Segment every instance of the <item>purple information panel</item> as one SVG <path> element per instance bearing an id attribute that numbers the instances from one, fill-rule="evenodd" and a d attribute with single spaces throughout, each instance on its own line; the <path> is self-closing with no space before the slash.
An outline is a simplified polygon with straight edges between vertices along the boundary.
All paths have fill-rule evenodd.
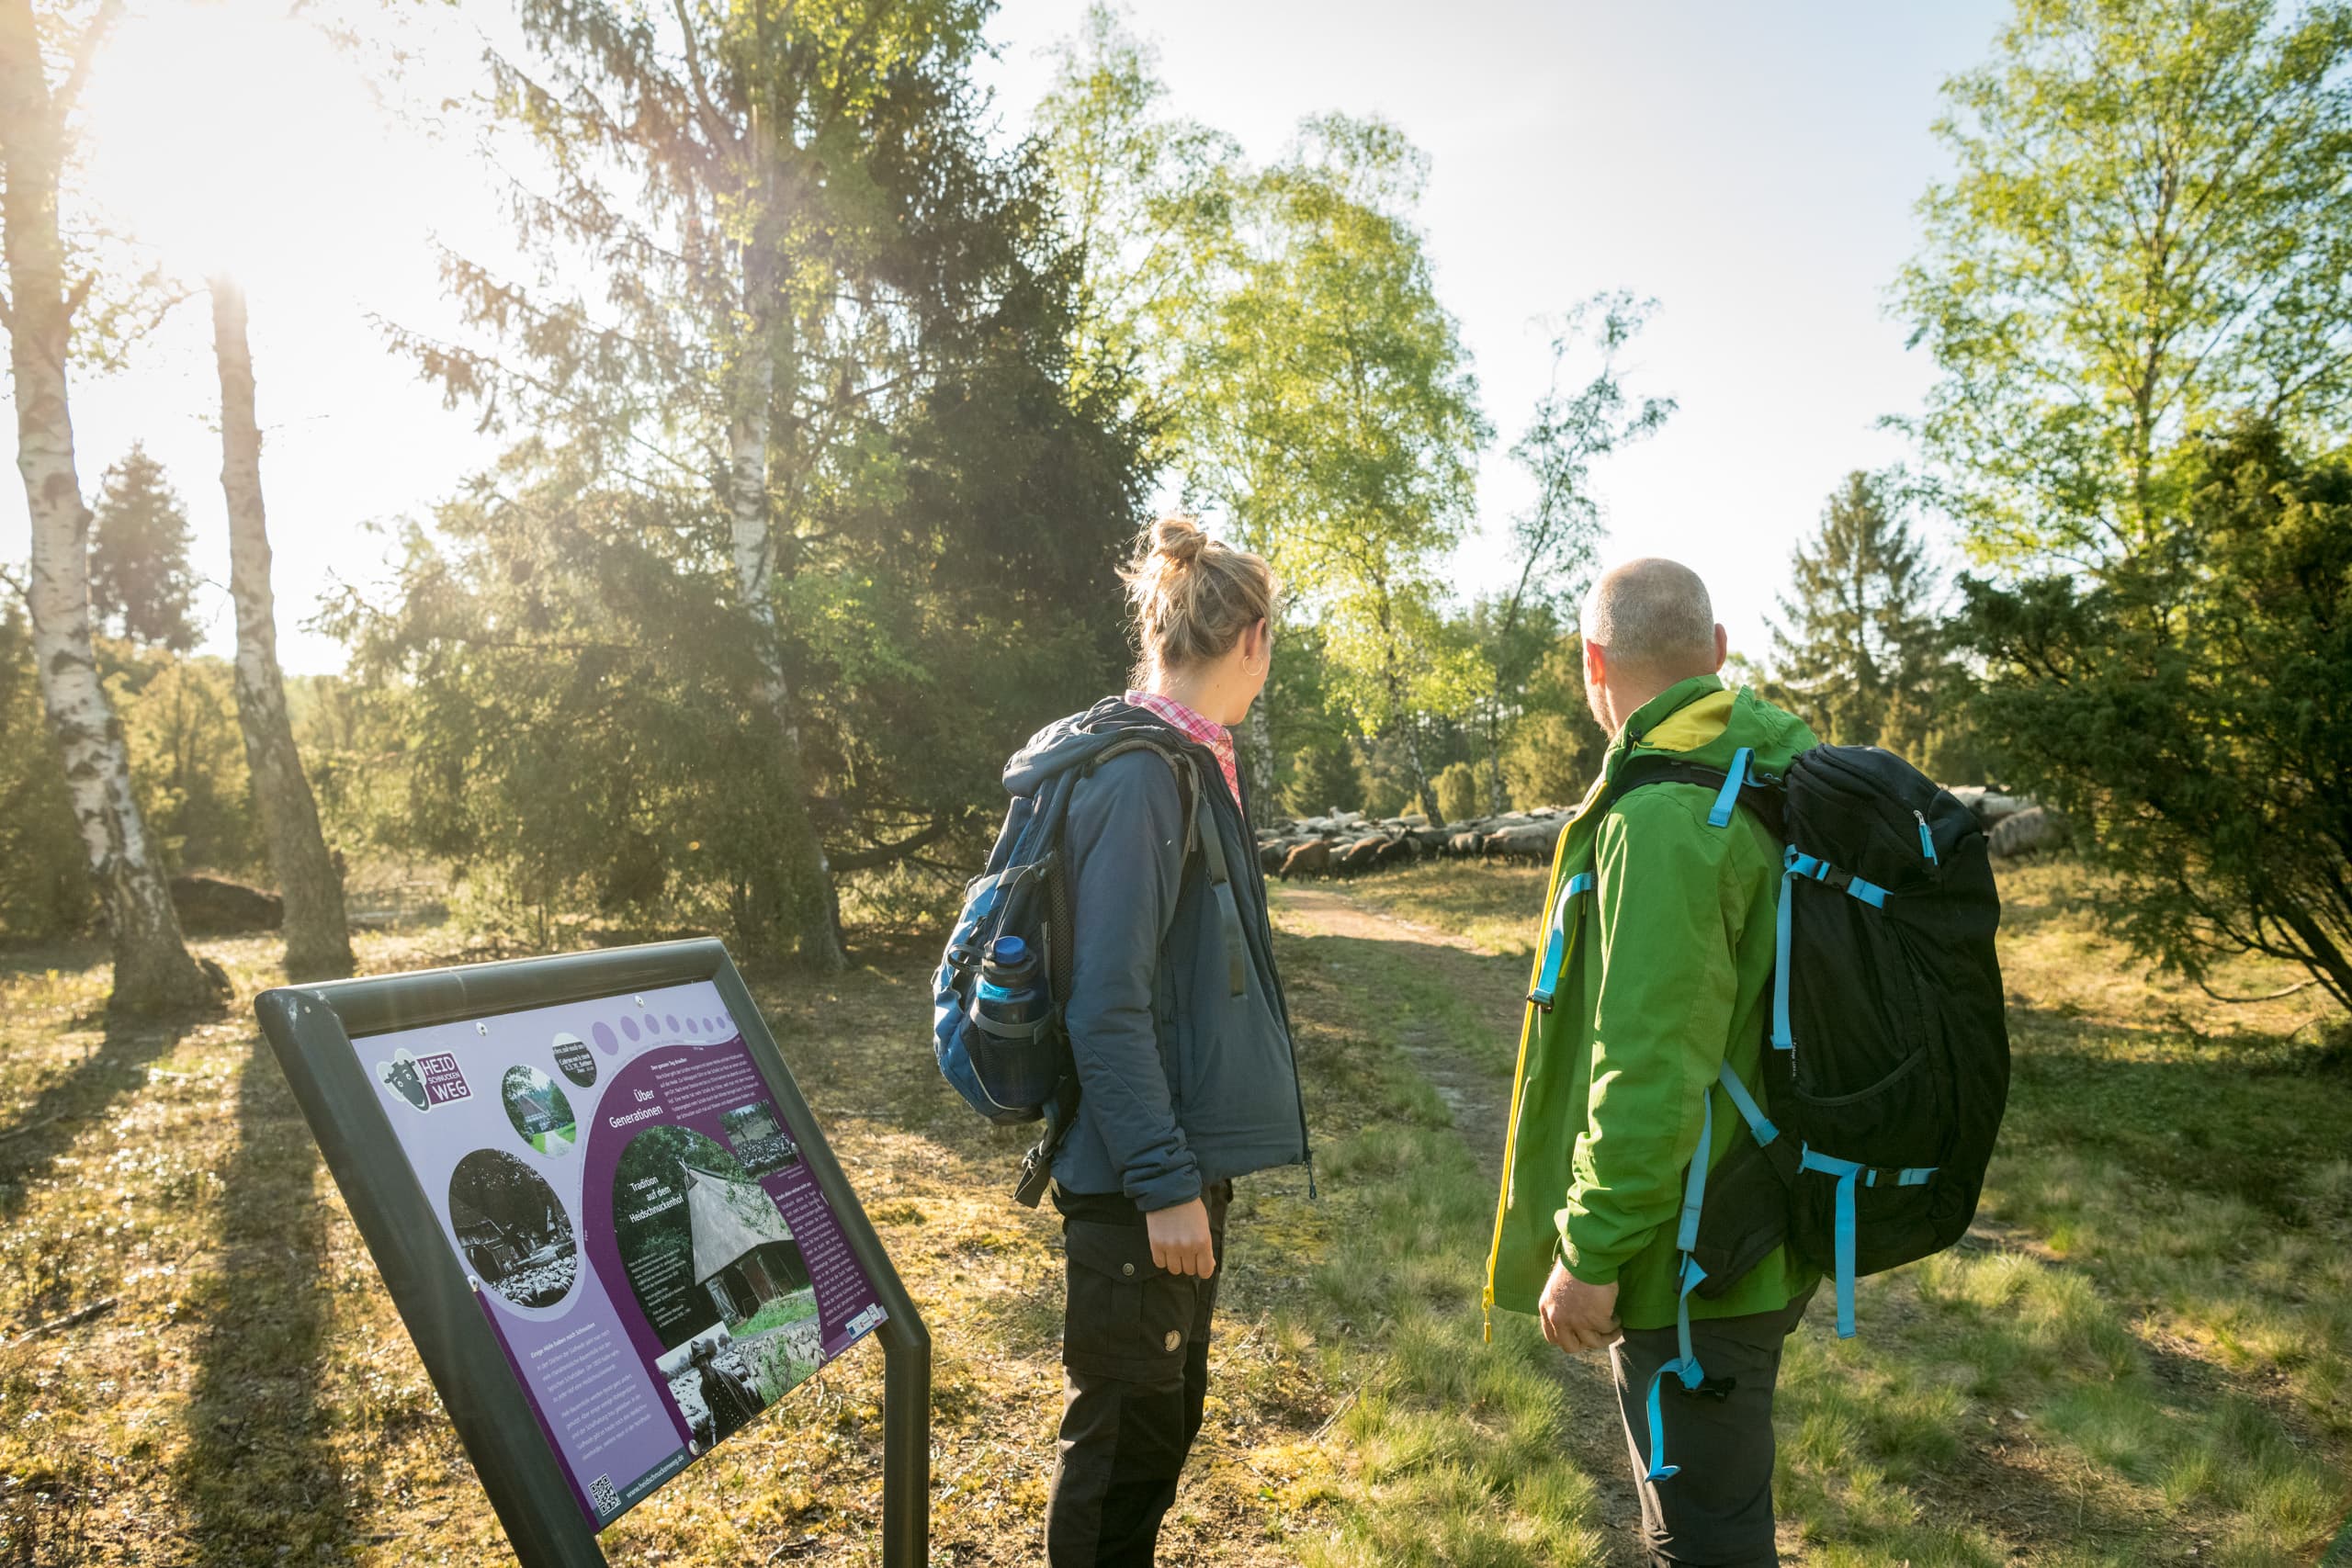
<path id="1" fill-rule="evenodd" d="M 798 1150 L 812 1130 L 793 1126 L 771 1097 L 715 985 L 703 982 L 365 1037 L 355 1042 L 417 1179 L 563 1466 L 584 1517 L 598 1530 L 878 1325 L 886 1314 Z"/>

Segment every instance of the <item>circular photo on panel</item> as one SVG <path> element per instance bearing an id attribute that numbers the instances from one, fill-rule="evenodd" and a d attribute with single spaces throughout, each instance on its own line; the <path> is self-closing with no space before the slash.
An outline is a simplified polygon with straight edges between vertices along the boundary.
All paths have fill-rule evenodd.
<path id="1" fill-rule="evenodd" d="M 552 1044 L 554 1058 L 560 1069 L 574 1085 L 583 1088 L 593 1086 L 597 1077 L 596 1065 L 586 1043 L 574 1034 L 561 1032 L 555 1035 Z"/>
<path id="2" fill-rule="evenodd" d="M 502 1100 L 507 1116 L 518 1134 L 543 1155 L 568 1154 L 577 1138 L 578 1129 L 574 1112 L 561 1088 L 543 1071 L 520 1064 L 508 1069 L 501 1084 Z"/>
<path id="3" fill-rule="evenodd" d="M 469 1270 L 509 1303 L 523 1307 L 549 1307 L 569 1293 L 577 1279 L 579 1261 L 573 1224 L 548 1183 L 517 1156 L 503 1150 L 478 1149 L 463 1156 L 450 1178 L 448 1216 Z"/>

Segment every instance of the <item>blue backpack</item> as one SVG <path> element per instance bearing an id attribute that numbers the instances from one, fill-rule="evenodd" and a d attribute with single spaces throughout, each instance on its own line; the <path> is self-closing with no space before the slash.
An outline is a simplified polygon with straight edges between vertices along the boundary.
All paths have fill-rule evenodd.
<path id="1" fill-rule="evenodd" d="M 973 1111 L 1001 1126 L 1044 1121 L 1043 1136 L 1025 1156 L 1015 1199 L 1034 1208 L 1046 1187 L 1053 1159 L 1075 1118 L 1080 1090 L 1063 1020 L 1070 983 L 1074 936 L 1061 840 L 1069 800 L 1078 783 L 1113 757 L 1138 750 L 1157 753 L 1175 773 L 1183 799 L 1185 852 L 1202 851 L 1231 953 L 1243 953 L 1240 922 L 1221 841 L 1214 827 L 1204 832 L 1195 818 L 1201 789 L 1197 762 L 1159 719 L 1121 703 L 1104 703 L 1058 730 L 1054 768 L 1013 796 L 982 874 L 968 883 L 933 983 L 933 1051 L 942 1074 Z M 1045 1005 L 1027 1009 L 1025 1021 L 1009 1025 L 981 1008 L 984 963 L 1008 941 L 1033 955 Z M 1234 970 L 1238 987 L 1246 958 Z"/>

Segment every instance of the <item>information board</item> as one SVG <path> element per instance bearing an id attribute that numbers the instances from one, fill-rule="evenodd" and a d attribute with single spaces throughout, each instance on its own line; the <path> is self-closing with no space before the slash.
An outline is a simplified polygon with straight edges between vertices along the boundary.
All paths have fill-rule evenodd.
<path id="1" fill-rule="evenodd" d="M 723 949 L 695 942 L 272 990 L 256 1010 L 521 1558 L 531 1565 L 601 1562 L 593 1536 L 859 1340 L 879 1330 L 890 1357 L 886 1382 L 885 1561 L 922 1561 L 929 1340 Z"/>
<path id="2" fill-rule="evenodd" d="M 592 1525 L 601 1528 L 879 1324 L 887 1314 L 798 1153 L 810 1130 L 792 1125 L 760 1077 L 727 1006 L 707 981 L 356 1038 L 352 1043 L 379 1090 L 393 1131 Z"/>

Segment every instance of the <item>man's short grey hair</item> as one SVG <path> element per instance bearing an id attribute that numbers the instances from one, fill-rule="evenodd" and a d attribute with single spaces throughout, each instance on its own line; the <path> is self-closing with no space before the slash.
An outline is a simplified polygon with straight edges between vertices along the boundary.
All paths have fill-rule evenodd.
<path id="1" fill-rule="evenodd" d="M 1663 675 L 1680 677 L 1713 669 L 1715 620 L 1708 590 L 1696 573 L 1678 562 L 1660 558 L 1643 558 L 1619 564 L 1602 575 L 1589 592 L 1582 610 L 1581 631 L 1585 639 L 1604 649 L 1613 662 Z"/>

